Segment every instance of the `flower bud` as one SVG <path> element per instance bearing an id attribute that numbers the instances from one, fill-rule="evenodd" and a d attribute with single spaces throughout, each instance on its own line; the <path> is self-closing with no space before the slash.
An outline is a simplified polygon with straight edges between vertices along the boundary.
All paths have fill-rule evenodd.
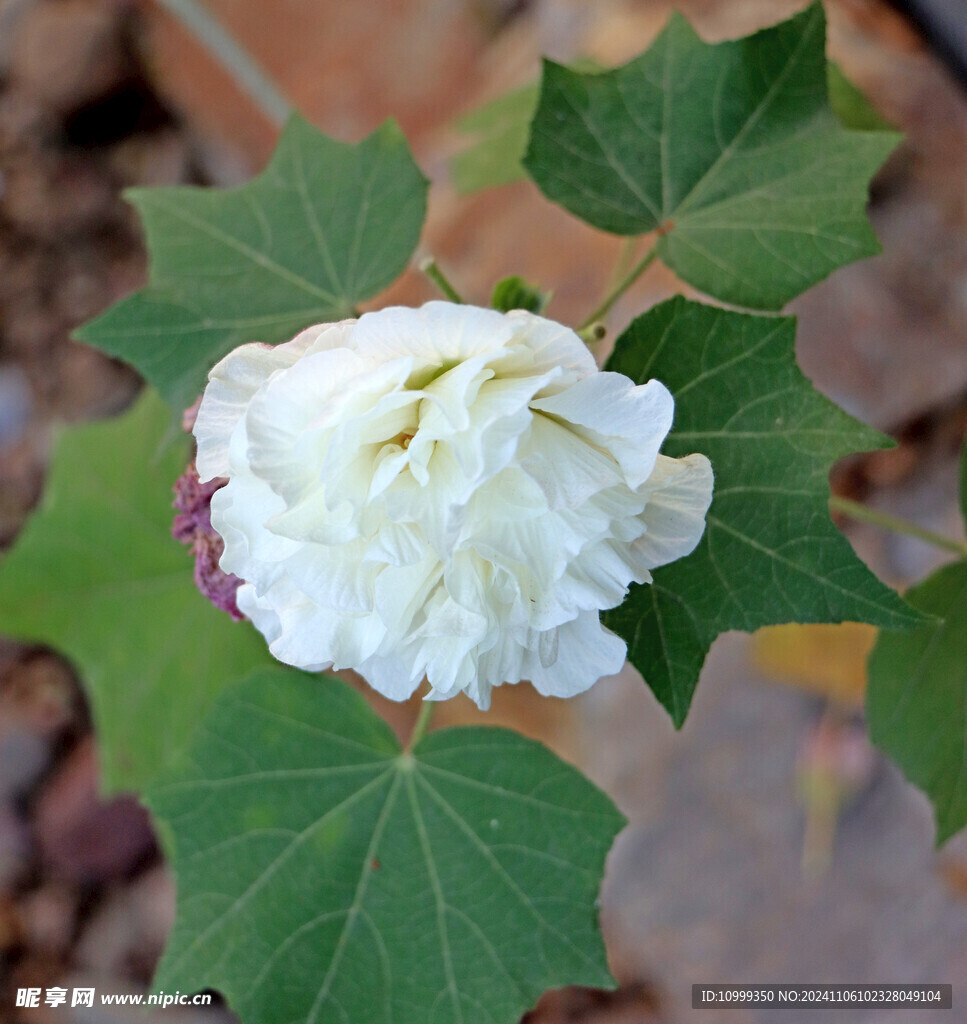
<path id="1" fill-rule="evenodd" d="M 173 505 L 180 513 L 174 517 L 171 536 L 189 546 L 195 558 L 194 582 L 199 591 L 217 607 L 227 612 L 237 621 L 245 617 L 237 608 L 236 593 L 242 581 L 238 577 L 224 572 L 218 564 L 224 550 L 224 543 L 211 524 L 211 497 L 219 489 L 227 484 L 227 479 L 217 478 L 202 484 L 199 479 L 195 464 L 191 462 L 174 487 L 175 498 Z"/>

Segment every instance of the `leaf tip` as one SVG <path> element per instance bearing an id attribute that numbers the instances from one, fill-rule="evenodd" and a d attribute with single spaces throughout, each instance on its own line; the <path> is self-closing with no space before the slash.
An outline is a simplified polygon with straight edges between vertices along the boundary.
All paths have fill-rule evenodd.
<path id="1" fill-rule="evenodd" d="M 319 130 L 296 108 L 292 108 L 285 120 L 282 131 L 284 133 L 295 126 L 302 127 L 308 127 L 314 131 Z"/>
<path id="2" fill-rule="evenodd" d="M 656 42 L 664 41 L 666 36 L 670 39 L 675 38 L 693 40 L 701 38 L 688 18 L 679 10 L 673 9 L 656 38 Z"/>
<path id="3" fill-rule="evenodd" d="M 936 801 L 931 798 L 934 808 L 935 824 L 934 847 L 935 851 L 939 851 L 947 842 L 967 827 L 967 815 L 962 808 L 959 816 L 955 808 L 949 807 L 943 811 L 937 806 Z"/>

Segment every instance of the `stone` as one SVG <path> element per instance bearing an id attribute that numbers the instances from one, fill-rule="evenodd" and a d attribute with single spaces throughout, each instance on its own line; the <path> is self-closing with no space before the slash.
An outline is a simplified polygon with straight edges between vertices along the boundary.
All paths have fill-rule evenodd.
<path id="1" fill-rule="evenodd" d="M 47 870 L 61 878 L 83 884 L 92 884 L 128 874 L 156 853 L 156 846 L 147 811 L 131 796 L 116 797 L 105 802 L 98 798 L 97 756 L 93 737 L 88 736 L 76 745 L 39 796 L 34 811 L 34 822 L 41 859 Z"/>
<path id="2" fill-rule="evenodd" d="M 68 113 L 101 97 L 122 83 L 130 72 L 132 61 L 123 19 L 119 18 L 118 4 L 97 0 L 48 0 L 35 3 L 19 18 L 14 31 L 7 70 L 13 81 L 59 112 Z"/>

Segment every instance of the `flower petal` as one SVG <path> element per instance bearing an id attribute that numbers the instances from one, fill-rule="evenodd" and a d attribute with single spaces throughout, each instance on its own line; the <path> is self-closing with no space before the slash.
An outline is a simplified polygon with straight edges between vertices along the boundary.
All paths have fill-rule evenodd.
<path id="1" fill-rule="evenodd" d="M 586 612 L 557 629 L 558 658 L 549 668 L 542 665 L 537 650 L 529 650 L 524 661 L 525 675 L 543 696 L 570 697 L 587 690 L 601 677 L 616 674 L 623 666 L 627 651 L 625 642 L 600 624 L 597 612 Z"/>
<path id="2" fill-rule="evenodd" d="M 666 387 L 655 379 L 638 386 L 620 373 L 602 372 L 590 377 L 584 378 L 563 392 L 532 402 L 532 408 L 554 415 L 567 423 L 573 431 L 595 445 L 611 452 L 623 471 L 627 485 L 636 490 L 651 474 L 660 447 L 672 424 L 675 403 Z"/>
<path id="3" fill-rule="evenodd" d="M 703 454 L 693 454 L 680 459 L 659 456 L 652 476 L 641 490 L 647 497 L 645 516 L 647 530 L 631 547 L 638 563 L 650 569 L 663 565 L 690 554 L 698 544 L 705 530 L 705 517 L 712 500 L 713 490 L 713 474 L 710 462 Z"/>
<path id="4" fill-rule="evenodd" d="M 472 306 L 437 301 L 427 303 L 418 309 L 391 307 L 375 312 L 363 314 L 354 335 L 357 352 L 381 362 L 409 355 L 426 367 L 439 367 L 445 364 L 453 365 L 466 359 L 502 348 L 512 335 L 513 327 L 505 316 L 495 311 Z"/>
<path id="5" fill-rule="evenodd" d="M 597 366 L 587 346 L 573 330 L 565 326 L 524 310 L 514 310 L 506 315 L 514 326 L 514 342 L 526 344 L 534 354 L 534 367 L 539 372 L 557 368 L 573 371 L 582 377 L 597 374 Z"/>

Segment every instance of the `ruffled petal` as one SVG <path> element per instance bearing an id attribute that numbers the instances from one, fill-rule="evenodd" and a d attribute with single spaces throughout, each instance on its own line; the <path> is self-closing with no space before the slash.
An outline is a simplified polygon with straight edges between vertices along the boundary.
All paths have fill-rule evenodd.
<path id="1" fill-rule="evenodd" d="M 399 702 L 407 700 L 417 689 L 422 681 L 422 673 L 417 673 L 400 658 L 395 656 L 381 656 L 377 655 L 363 661 L 356 669 L 372 687 L 388 699 Z"/>
<path id="2" fill-rule="evenodd" d="M 693 454 L 680 459 L 659 456 L 654 473 L 642 490 L 648 498 L 644 514 L 646 531 L 632 546 L 632 552 L 638 564 L 650 569 L 669 563 L 690 554 L 698 544 L 705 530 L 705 518 L 713 497 L 713 472 L 709 460 L 702 454 Z"/>
<path id="3" fill-rule="evenodd" d="M 359 407 L 366 397 L 379 393 L 379 384 L 390 386 L 406 376 L 407 366 L 378 367 L 379 382 L 372 381 L 373 366 L 349 348 L 338 348 L 313 354 L 268 380 L 249 403 L 245 416 L 250 447 L 246 455 L 252 469 L 289 503 L 293 503 L 320 484 L 319 472 L 328 447 L 328 432 L 360 411 Z"/>
<path id="4" fill-rule="evenodd" d="M 393 307 L 362 315 L 354 336 L 357 351 L 379 362 L 410 355 L 425 367 L 439 367 L 445 364 L 454 364 L 477 355 L 501 349 L 511 337 L 513 329 L 507 317 L 495 311 L 472 306 L 435 301 L 416 309 Z"/>
<path id="5" fill-rule="evenodd" d="M 524 661 L 525 673 L 539 693 L 545 696 L 572 697 L 590 688 L 599 678 L 619 672 L 625 661 L 627 650 L 625 642 L 601 625 L 597 612 L 586 612 L 557 629 L 557 660 L 547 668 L 541 662 L 538 650 L 529 650 Z"/>
<path id="6" fill-rule="evenodd" d="M 355 615 L 372 613 L 374 606 L 374 583 L 379 570 L 377 566 L 361 564 L 368 543 L 360 538 L 348 544 L 331 545 L 315 544 L 303 544 L 297 553 L 286 562 L 285 569 L 288 576 L 301 591 L 312 596 L 313 601 L 322 608 Z"/>
<path id="7" fill-rule="evenodd" d="M 615 459 L 599 449 L 590 445 L 566 425 L 545 415 L 535 416 L 529 434 L 522 444 L 519 453 L 520 465 L 542 489 L 552 509 L 576 507 L 604 489 L 612 488 L 622 482 L 621 470 Z"/>
<path id="8" fill-rule="evenodd" d="M 295 364 L 313 339 L 330 325 L 320 325 L 303 332 L 290 342 L 274 347 L 260 343 L 247 344 L 235 349 L 221 360 L 209 373 L 209 380 L 200 405 L 193 430 L 198 446 L 196 465 L 202 482 L 228 474 L 228 446 L 230 437 L 254 396 L 275 371 Z"/>
<path id="9" fill-rule="evenodd" d="M 666 387 L 658 381 L 652 380 L 642 385 L 636 385 L 624 375 L 611 372 L 603 372 L 584 378 L 565 391 L 533 402 L 531 407 L 558 417 L 580 436 L 611 453 L 621 468 L 628 486 L 636 490 L 651 474 L 660 447 L 672 425 L 674 410 L 674 400 Z"/>
<path id="10" fill-rule="evenodd" d="M 251 473 L 239 473 L 232 476 L 228 484 L 213 495 L 211 505 L 211 525 L 223 538 L 224 550 L 219 562 L 222 569 L 264 589 L 277 579 L 281 571 L 281 563 L 301 550 L 302 544 L 296 540 L 280 537 L 264 529 L 264 518 L 275 508 L 281 507 L 281 500 L 261 481 Z"/>
<path id="11" fill-rule="evenodd" d="M 284 663 L 311 671 L 356 667 L 373 655 L 383 637 L 384 632 L 378 620 L 371 616 L 349 614 L 322 608 L 296 586 L 291 579 L 283 577 L 264 593 L 257 593 L 254 588 L 239 587 L 240 608 L 269 640 L 269 649 L 276 658 Z"/>
<path id="12" fill-rule="evenodd" d="M 594 375 L 597 371 L 597 367 L 587 346 L 573 330 L 565 326 L 524 310 L 516 310 L 506 314 L 514 329 L 514 341 L 525 344 L 533 352 L 535 369 L 539 372 L 555 369 L 571 370 L 580 377 Z"/>

